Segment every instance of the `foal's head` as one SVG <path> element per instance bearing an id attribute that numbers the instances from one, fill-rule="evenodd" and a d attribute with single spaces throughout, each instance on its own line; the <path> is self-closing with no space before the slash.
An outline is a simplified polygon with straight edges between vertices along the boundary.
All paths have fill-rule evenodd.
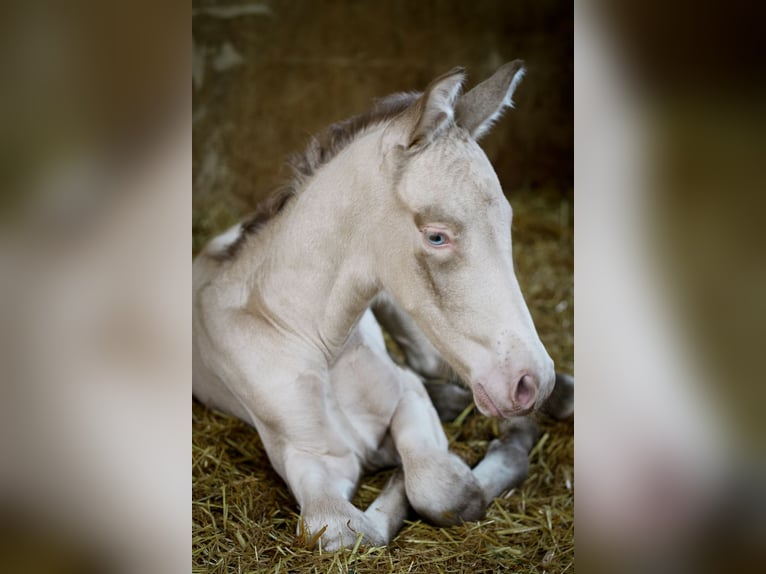
<path id="1" fill-rule="evenodd" d="M 378 252 L 383 254 L 380 278 L 385 288 L 402 305 L 454 369 L 470 385 L 479 410 L 489 416 L 508 416 L 525 413 L 540 405 L 551 392 L 554 382 L 553 363 L 537 334 L 514 273 L 511 248 L 511 210 L 493 168 L 476 141 L 511 103 L 511 97 L 525 70 L 519 60 L 502 66 L 496 74 L 464 95 L 459 95 L 464 73 L 458 69 L 434 80 L 419 99 L 386 129 L 387 154 L 385 164 L 394 187 L 385 222 L 381 222 L 386 231 L 378 235 Z"/>

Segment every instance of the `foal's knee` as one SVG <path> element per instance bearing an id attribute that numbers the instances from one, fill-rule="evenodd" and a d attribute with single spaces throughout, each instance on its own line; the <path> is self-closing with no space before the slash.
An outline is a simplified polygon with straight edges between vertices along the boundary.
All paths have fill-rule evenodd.
<path id="1" fill-rule="evenodd" d="M 406 491 L 409 502 L 419 515 L 438 526 L 447 526 L 480 519 L 484 516 L 486 505 L 482 489 L 466 463 L 457 456 L 446 451 L 437 451 L 423 454 L 405 468 L 405 477 Z"/>

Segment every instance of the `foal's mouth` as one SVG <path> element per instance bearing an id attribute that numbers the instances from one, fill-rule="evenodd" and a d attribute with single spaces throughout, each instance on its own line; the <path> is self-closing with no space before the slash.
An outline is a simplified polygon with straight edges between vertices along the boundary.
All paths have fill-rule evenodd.
<path id="1" fill-rule="evenodd" d="M 473 391 L 474 399 L 480 411 L 485 415 L 498 418 L 505 418 L 509 416 L 499 409 L 481 383 L 477 382 L 473 387 Z"/>

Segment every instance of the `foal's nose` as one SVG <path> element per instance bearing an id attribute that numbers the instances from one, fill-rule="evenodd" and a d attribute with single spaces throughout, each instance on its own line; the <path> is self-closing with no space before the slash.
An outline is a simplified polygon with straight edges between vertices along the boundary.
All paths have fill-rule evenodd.
<path id="1" fill-rule="evenodd" d="M 532 410 L 536 400 L 538 392 L 538 384 L 536 380 L 532 375 L 527 374 L 523 374 L 512 383 L 510 394 L 511 402 L 515 409 L 523 413 Z"/>

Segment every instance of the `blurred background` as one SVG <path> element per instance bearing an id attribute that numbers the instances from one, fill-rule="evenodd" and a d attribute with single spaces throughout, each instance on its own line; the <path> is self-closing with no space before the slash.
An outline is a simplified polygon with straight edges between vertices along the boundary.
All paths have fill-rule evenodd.
<path id="1" fill-rule="evenodd" d="M 579 567 L 606 572 L 726 572 L 763 570 L 766 535 L 766 501 L 764 497 L 764 393 L 761 348 L 766 333 L 764 227 L 759 222 L 764 202 L 764 66 L 757 15 L 740 1 L 726 6 L 712 2 L 595 2 L 575 3 L 576 244 L 578 409 L 576 470 L 579 484 L 577 510 Z"/>

